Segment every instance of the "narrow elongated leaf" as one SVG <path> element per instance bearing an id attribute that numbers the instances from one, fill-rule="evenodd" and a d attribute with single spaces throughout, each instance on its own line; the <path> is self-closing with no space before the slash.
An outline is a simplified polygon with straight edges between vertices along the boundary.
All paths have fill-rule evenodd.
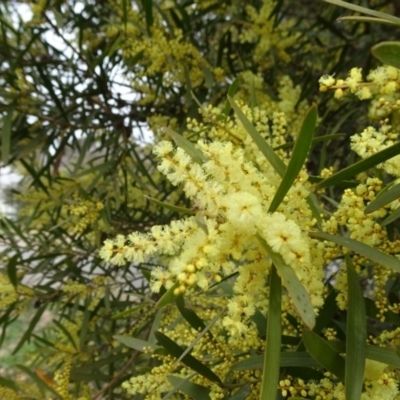
<path id="1" fill-rule="evenodd" d="M 188 214 L 192 215 L 196 214 L 196 211 L 192 210 L 182 207 L 177 206 L 167 203 L 158 200 L 149 196 L 145 195 L 143 196 L 148 200 L 153 203 L 161 206 L 172 211 L 182 214 Z"/>
<path id="2" fill-rule="evenodd" d="M 379 209 L 383 207 L 389 203 L 400 198 L 400 184 L 397 184 L 389 189 L 383 193 L 378 195 L 374 200 L 369 203 L 365 209 L 365 214 L 367 214 Z"/>
<path id="3" fill-rule="evenodd" d="M 64 327 L 59 321 L 53 320 L 52 322 L 56 325 L 59 330 L 63 333 L 68 340 L 73 346 L 77 351 L 78 349 L 78 348 L 77 344 L 74 339 L 69 330 Z"/>
<path id="4" fill-rule="evenodd" d="M 286 170 L 286 166 L 280 158 L 276 154 L 273 149 L 259 133 L 246 116 L 241 110 L 232 98 L 228 95 L 228 100 L 230 104 L 234 110 L 240 121 L 246 130 L 252 138 L 259 149 L 263 154 L 276 171 L 282 178 L 284 175 Z"/>
<path id="5" fill-rule="evenodd" d="M 231 98 L 233 98 L 236 93 L 238 87 L 239 81 L 237 77 L 232 83 L 229 88 L 228 91 L 228 96 Z M 228 99 L 225 101 L 224 114 L 228 116 L 232 107 L 231 106 L 228 100 Z"/>
<path id="6" fill-rule="evenodd" d="M 282 279 L 284 285 L 288 291 L 289 295 L 293 301 L 297 311 L 305 324 L 312 330 L 315 325 L 315 315 L 310 298 L 306 290 L 291 267 L 286 264 L 281 255 L 273 251 L 266 241 L 259 235 L 256 236 L 260 242 L 267 251 L 279 274 Z"/>
<path id="7" fill-rule="evenodd" d="M 183 359 L 183 357 L 187 354 L 189 354 L 194 347 L 211 328 L 218 320 L 221 316 L 226 310 L 226 308 L 223 308 L 202 330 L 196 337 L 192 342 L 184 351 L 177 360 L 177 362 L 178 362 Z"/>
<path id="8" fill-rule="evenodd" d="M 194 144 L 188 140 L 178 133 L 167 127 L 166 126 L 166 131 L 171 135 L 175 142 L 177 146 L 181 148 L 197 163 L 201 165 L 202 164 L 207 160 L 205 156 L 200 149 L 196 148 Z"/>
<path id="9" fill-rule="evenodd" d="M 118 335 L 114 335 L 113 338 L 124 345 L 131 348 L 141 352 L 143 352 L 145 348 L 149 348 L 149 347 L 155 350 L 159 348 L 161 348 L 153 343 L 139 339 L 130 336 Z"/>
<path id="10" fill-rule="evenodd" d="M 169 379 L 176 376 L 172 375 L 167 376 L 167 378 L 174 387 L 164 396 L 163 396 L 161 400 L 167 400 L 177 392 L 179 391 L 182 386 L 184 386 L 184 384 L 189 382 L 193 377 L 197 375 L 196 373 L 192 373 L 184 379 L 179 377 L 180 380 Z"/>
<path id="11" fill-rule="evenodd" d="M 318 366 L 319 364 L 312 358 L 308 352 L 304 351 L 292 352 L 286 351 L 280 353 L 280 367 L 308 367 L 313 368 Z M 232 365 L 231 370 L 246 370 L 261 369 L 263 366 L 264 355 L 258 355 L 256 356 L 252 356 L 243 360 L 239 361 Z"/>
<path id="12" fill-rule="evenodd" d="M 346 17 L 341 17 L 336 20 L 339 21 L 345 21 L 356 22 L 375 23 L 396 26 L 397 26 L 397 24 L 391 21 L 385 20 L 387 19 L 373 17 L 357 16 L 344 16 Z"/>
<path id="13" fill-rule="evenodd" d="M 203 330 L 206 326 L 202 319 L 196 314 L 194 310 L 185 307 L 183 296 L 180 296 L 176 298 L 176 300 L 177 308 L 183 317 L 196 331 Z"/>
<path id="14" fill-rule="evenodd" d="M 43 380 L 39 378 L 39 376 L 24 365 L 16 364 L 16 367 L 22 371 L 32 379 L 37 385 L 43 394 L 45 390 L 46 390 L 50 392 L 57 397 L 54 398 L 58 399 L 62 399 L 62 397 L 50 386 Z"/>
<path id="15" fill-rule="evenodd" d="M 319 190 L 329 186 L 336 185 L 345 180 L 350 178 L 375 166 L 399 154 L 400 154 L 400 143 L 396 143 L 396 144 L 385 149 L 379 152 L 348 167 L 343 169 L 318 183 L 315 187 L 315 190 Z"/>
<path id="16" fill-rule="evenodd" d="M 122 18 L 123 24 L 126 31 L 128 16 L 128 0 L 122 0 Z"/>
<path id="17" fill-rule="evenodd" d="M 317 108 L 314 103 L 308 111 L 303 121 L 301 129 L 292 152 L 291 158 L 287 167 L 284 175 L 271 203 L 269 208 L 269 212 L 273 212 L 277 209 L 294 182 L 304 164 L 307 159 L 314 135 L 317 118 Z"/>
<path id="18" fill-rule="evenodd" d="M 343 382 L 345 377 L 345 360 L 340 356 L 339 352 L 332 348 L 327 341 L 323 339 L 317 334 L 311 331 L 303 331 L 303 341 L 306 348 L 309 353 L 315 360 L 319 364 L 330 372 L 336 376 Z"/>
<path id="19" fill-rule="evenodd" d="M 268 319 L 266 336 L 266 340 L 262 377 L 260 399 L 274 399 L 276 398 L 279 375 L 279 366 L 281 342 L 281 333 L 282 329 L 281 322 L 281 311 L 282 289 L 281 280 L 277 273 L 276 268 L 272 266 L 270 274 L 270 282 L 269 286 L 270 290 L 268 310 Z"/>
<path id="20" fill-rule="evenodd" d="M 18 385 L 12 380 L 7 379 L 1 376 L 0 377 L 0 385 L 4 387 L 6 387 L 15 391 L 16 393 L 18 390 Z"/>
<path id="21" fill-rule="evenodd" d="M 16 254 L 8 261 L 7 266 L 7 271 L 8 277 L 11 283 L 14 287 L 16 287 L 18 283 L 17 274 L 17 268 L 16 270 L 17 263 L 19 256 L 19 254 Z"/>
<path id="22" fill-rule="evenodd" d="M 374 57 L 384 64 L 390 65 L 396 68 L 400 68 L 400 42 L 389 41 L 385 41 L 378 44 L 372 47 L 371 51 Z"/>
<path id="23" fill-rule="evenodd" d="M 353 4 L 339 0 L 324 0 L 325 2 L 339 6 L 350 10 L 358 12 L 363 14 L 372 16 L 377 18 L 381 18 L 392 22 L 397 25 L 400 25 L 400 18 L 395 17 L 389 14 L 384 13 L 380 12 L 367 8 Z"/>
<path id="24" fill-rule="evenodd" d="M 366 313 L 364 299 L 357 275 L 351 259 L 347 254 L 346 259 L 348 283 L 348 308 L 347 317 L 346 340 L 346 350 L 345 389 L 346 399 L 351 400 L 359 400 L 361 396 L 363 384 L 366 358 L 366 346 L 367 334 Z"/>
<path id="25" fill-rule="evenodd" d="M 226 399 L 228 400 L 247 400 L 251 392 L 251 387 L 249 383 L 240 388 L 237 392 L 236 392 L 230 397 Z"/>
<path id="26" fill-rule="evenodd" d="M 36 312 L 29 324 L 22 337 L 16 346 L 12 353 L 13 354 L 17 353 L 18 351 L 29 338 L 30 338 L 33 331 L 47 307 L 47 304 L 43 304 Z"/>
<path id="27" fill-rule="evenodd" d="M 400 260 L 394 257 L 380 251 L 370 246 L 352 239 L 340 236 L 333 235 L 321 232 L 311 232 L 310 236 L 318 239 L 327 240 L 348 248 L 357 253 L 364 256 L 369 259 L 386 267 L 392 269 L 397 272 L 400 272 Z"/>
<path id="28" fill-rule="evenodd" d="M 82 351 L 83 351 L 86 345 L 86 340 L 88 332 L 91 313 L 90 309 L 89 311 L 90 299 L 86 297 L 85 302 L 85 307 L 79 335 L 79 346 Z"/>
<path id="29" fill-rule="evenodd" d="M 369 345 L 366 349 L 366 358 L 374 360 L 386 364 L 394 366 L 397 368 L 400 368 L 400 357 L 396 353 L 395 349 L 381 348 L 383 347 Z"/>
<path id="30" fill-rule="evenodd" d="M 3 164 L 7 164 L 9 161 L 10 152 L 11 148 L 11 140 L 12 124 L 13 108 L 11 108 L 7 114 L 3 117 L 2 129 L 1 146 L 1 157 Z"/>
<path id="31" fill-rule="evenodd" d="M 197 400 L 206 400 L 211 398 L 209 394 L 210 390 L 203 386 L 190 382 L 188 378 L 184 379 L 177 376 L 171 375 L 167 377 L 167 378 L 170 383 L 176 387 L 175 393 L 177 390 L 181 391 L 187 395 L 192 399 Z M 166 396 L 161 400 L 165 400 L 170 397 Z"/>
<path id="32" fill-rule="evenodd" d="M 385 226 L 389 224 L 399 218 L 400 218 L 400 207 L 399 207 L 391 214 L 381 222 L 381 226 Z"/>
<path id="33" fill-rule="evenodd" d="M 150 33 L 151 26 L 152 26 L 154 21 L 153 16 L 153 1 L 151 0 L 143 0 L 143 4 L 145 13 L 145 18 L 148 31 Z"/>
<path id="34" fill-rule="evenodd" d="M 214 372 L 201 362 L 197 359 L 189 354 L 187 354 L 181 359 L 182 363 L 206 378 L 214 382 L 222 383 L 220 379 Z M 182 348 L 167 336 L 162 333 L 158 331 L 154 333 L 158 342 L 170 355 L 178 359 L 184 351 Z"/>
<path id="35" fill-rule="evenodd" d="M 328 134 L 330 135 L 326 135 L 315 137 L 312 140 L 312 144 L 318 143 L 321 142 L 325 142 L 330 141 L 336 139 L 343 138 L 347 135 L 345 134 Z M 294 141 L 290 141 L 278 146 L 273 148 L 275 151 L 281 149 L 290 148 L 294 147 L 295 143 Z"/>
<path id="36" fill-rule="evenodd" d="M 384 364 L 395 366 L 396 368 L 400 368 L 400 357 L 397 355 L 395 350 L 390 348 L 385 348 L 377 346 L 371 345 L 366 345 L 366 358 L 380 362 Z M 346 343 L 339 341 L 329 341 L 329 345 L 334 349 L 339 352 L 346 352 Z"/>
<path id="37" fill-rule="evenodd" d="M 156 305 L 156 308 L 159 309 L 164 307 L 169 304 L 174 302 L 176 298 L 176 296 L 174 293 L 175 289 L 177 289 L 179 285 L 179 284 L 177 281 L 173 286 L 166 291 L 158 301 Z"/>
<path id="38" fill-rule="evenodd" d="M 315 327 L 313 331 L 316 333 L 320 333 L 328 324 L 331 320 L 336 312 L 338 307 L 336 301 L 337 293 L 332 289 L 326 298 L 325 298 L 323 306 L 320 309 L 317 317 Z"/>

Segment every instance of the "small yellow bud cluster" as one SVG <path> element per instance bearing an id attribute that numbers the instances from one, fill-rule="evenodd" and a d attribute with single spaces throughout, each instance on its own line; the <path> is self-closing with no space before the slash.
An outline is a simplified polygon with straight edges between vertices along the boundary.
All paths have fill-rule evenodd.
<path id="1" fill-rule="evenodd" d="M 337 331 L 333 328 L 328 327 L 328 328 L 325 329 L 324 334 L 324 335 L 327 339 L 328 340 L 332 341 L 337 340 Z"/>
<path id="2" fill-rule="evenodd" d="M 1 399 L 14 400 L 20 400 L 21 398 L 19 394 L 15 391 L 9 388 L 2 386 L 0 386 L 0 397 Z"/>
<path id="3" fill-rule="evenodd" d="M 291 46 L 296 43 L 300 34 L 291 29 L 295 21 L 288 19 L 282 22 L 275 28 L 273 20 L 270 16 L 274 8 L 274 3 L 270 1 L 264 1 L 260 9 L 257 9 L 251 5 L 246 5 L 246 11 L 250 20 L 243 28 L 240 33 L 239 38 L 240 42 L 245 43 L 245 42 L 256 43 L 256 47 L 253 54 L 254 61 L 258 64 L 259 68 L 262 69 L 270 67 L 273 61 L 271 57 L 265 56 L 271 53 L 271 48 L 273 48 L 280 59 L 287 63 L 291 59 L 287 49 Z"/>
<path id="4" fill-rule="evenodd" d="M 361 100 L 372 99 L 368 116 L 372 119 L 381 119 L 396 110 L 400 109 L 399 87 L 400 89 L 400 70 L 391 66 L 383 65 L 370 72 L 367 77 L 367 82 L 363 81 L 361 68 L 351 68 L 349 75 L 346 79 L 336 79 L 332 76 L 326 74 L 319 79 L 320 87 L 320 91 L 335 90 L 335 98 L 339 99 L 349 92 L 354 94 Z"/>
<path id="5" fill-rule="evenodd" d="M 66 361 L 68 362 L 65 362 L 62 368 L 54 372 L 54 381 L 56 385 L 55 389 L 59 395 L 60 395 L 63 400 L 73 400 L 72 396 L 70 396 L 69 391 L 69 384 L 71 368 L 71 361 Z"/>
<path id="6" fill-rule="evenodd" d="M 102 203 L 98 201 L 94 201 L 80 198 L 75 195 L 73 204 L 66 206 L 66 208 L 75 221 L 71 225 L 71 231 L 74 233 L 79 233 L 83 232 L 90 226 L 99 219 L 100 213 L 104 207 Z"/>
<path id="7" fill-rule="evenodd" d="M 391 131 L 392 127 L 386 123 L 389 121 L 384 120 L 378 130 L 371 126 L 365 129 L 360 134 L 356 134 L 351 137 L 351 148 L 362 158 L 366 158 L 396 143 L 398 134 Z M 400 175 L 400 156 L 395 156 L 388 160 L 378 166 L 379 167 L 389 174 L 399 177 Z"/>
<path id="8" fill-rule="evenodd" d="M 162 359 L 162 364 L 153 368 L 149 374 L 142 374 L 134 377 L 122 383 L 122 388 L 126 389 L 129 394 L 147 394 L 146 399 L 155 400 L 162 398 L 162 393 L 166 393 L 172 389 L 172 385 L 168 382 L 167 376 L 172 374 L 178 365 L 174 362 L 176 361 L 169 356 L 165 356 L 155 355 L 154 356 Z"/>

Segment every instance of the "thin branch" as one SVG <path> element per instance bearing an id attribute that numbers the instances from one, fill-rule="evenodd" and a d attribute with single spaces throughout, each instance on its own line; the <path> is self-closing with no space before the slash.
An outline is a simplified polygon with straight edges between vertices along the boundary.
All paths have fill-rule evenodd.
<path id="1" fill-rule="evenodd" d="M 99 398 L 109 390 L 115 386 L 119 380 L 121 378 L 136 359 L 140 353 L 139 351 L 135 351 L 134 353 L 121 370 L 115 375 L 114 376 L 112 380 L 105 386 L 93 396 L 93 400 L 99 399 Z"/>

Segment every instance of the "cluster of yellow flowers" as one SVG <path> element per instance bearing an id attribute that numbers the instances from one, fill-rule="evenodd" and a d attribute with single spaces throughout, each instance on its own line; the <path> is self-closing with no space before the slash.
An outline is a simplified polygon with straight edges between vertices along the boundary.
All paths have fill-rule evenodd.
<path id="1" fill-rule="evenodd" d="M 306 398 L 309 396 L 316 400 L 345 400 L 345 388 L 343 383 L 335 381 L 330 373 L 326 373 L 324 378 L 319 381 L 312 381 L 306 382 L 301 379 L 288 377 L 279 383 L 283 397 L 292 396 L 300 396 Z M 367 360 L 364 375 L 365 390 L 362 394 L 361 400 L 396 399 L 400 392 L 397 386 L 398 377 L 394 371 L 386 365 L 372 360 Z"/>
<path id="2" fill-rule="evenodd" d="M 320 87 L 320 91 L 326 91 L 331 89 L 335 90 L 334 96 L 338 99 L 342 98 L 345 94 L 349 92 L 356 95 L 361 100 L 372 99 L 369 112 L 370 119 L 381 119 L 388 115 L 394 110 L 398 110 L 400 107 L 399 87 L 400 71 L 396 68 L 391 66 L 383 65 L 370 72 L 367 76 L 367 81 L 364 81 L 361 68 L 352 68 L 349 73 L 347 79 L 337 79 L 330 75 L 324 75 L 319 79 Z"/>
<path id="3" fill-rule="evenodd" d="M 371 125 L 358 134 L 353 135 L 351 138 L 351 148 L 362 158 L 366 158 L 396 143 L 398 138 L 398 134 L 392 130 L 392 126 L 388 124 L 388 119 L 382 121 L 380 128 L 377 129 Z M 378 166 L 388 174 L 400 177 L 400 155 L 391 158 Z"/>
<path id="4" fill-rule="evenodd" d="M 16 303 L 17 306 L 14 311 L 19 313 L 25 310 L 34 295 L 34 291 L 30 288 L 24 285 L 19 284 L 15 287 L 6 274 L 0 273 L 0 310 L 4 310 L 11 304 Z"/>
<path id="5" fill-rule="evenodd" d="M 292 266 L 308 290 L 313 304 L 316 308 L 322 304 L 323 290 L 322 248 L 314 245 L 305 233 L 314 225 L 309 219 L 295 212 L 296 206 L 286 212 L 268 213 L 268 207 L 276 189 L 270 184 L 271 180 L 257 169 L 255 165 L 247 161 L 243 150 L 229 142 L 206 142 L 202 140 L 197 143 L 197 149 L 204 159 L 202 164 L 196 162 L 181 148 L 175 149 L 171 142 L 163 141 L 155 147 L 154 152 L 160 159 L 159 168 L 173 184 L 183 184 L 184 192 L 198 211 L 197 215 L 173 223 L 169 226 L 155 226 L 146 234 L 134 233 L 126 237 L 120 236 L 113 240 L 107 240 L 100 253 L 102 258 L 114 264 L 120 265 L 126 262 L 142 262 L 150 255 L 161 254 L 170 257 L 168 268 L 160 267 L 153 271 L 152 290 L 158 290 L 162 286 L 168 288 L 178 283 L 175 294 L 183 293 L 194 285 L 204 290 L 223 278 L 239 271 L 239 276 L 233 289 L 236 296 L 228 306 L 229 316 L 224 319 L 228 332 L 234 336 L 243 334 L 247 329 L 246 320 L 253 315 L 258 302 L 265 297 L 265 282 L 270 266 L 267 253 L 256 239 L 259 234 L 274 251 L 280 254 L 288 265 Z M 301 178 L 288 194 L 287 202 L 281 209 L 287 208 L 291 197 L 297 200 L 305 199 L 308 194 L 307 190 L 298 190 L 305 181 Z M 293 213 L 295 218 L 288 217 Z"/>
<path id="6" fill-rule="evenodd" d="M 86 229 L 99 220 L 101 211 L 104 207 L 103 203 L 99 201 L 84 199 L 78 196 L 74 196 L 73 203 L 66 206 L 66 209 L 70 214 L 73 221 L 70 221 L 72 228 L 72 233 L 82 233 Z"/>
<path id="7" fill-rule="evenodd" d="M 274 26 L 274 19 L 269 17 L 276 6 L 275 2 L 268 0 L 263 2 L 261 8 L 257 9 L 251 5 L 246 5 L 246 11 L 249 16 L 250 22 L 240 33 L 239 38 L 240 42 L 255 42 L 257 43 L 253 56 L 254 60 L 261 69 L 270 67 L 273 61 L 273 57 L 268 57 L 267 54 L 270 53 L 272 48 L 276 51 L 277 56 L 285 62 L 289 62 L 291 58 L 287 48 L 293 46 L 301 35 L 300 32 L 294 32 L 290 28 L 294 25 L 294 21 L 290 20 L 283 20 L 278 27 Z"/>
<path id="8" fill-rule="evenodd" d="M 83 299 L 90 298 L 90 304 L 88 307 L 89 310 L 93 310 L 101 300 L 104 296 L 107 286 L 109 286 L 113 283 L 111 277 L 98 276 L 94 276 L 89 284 L 80 283 L 72 280 L 68 280 L 67 282 L 63 284 L 61 289 L 65 294 L 70 295 L 65 298 L 65 302 L 69 302 L 77 297 Z"/>

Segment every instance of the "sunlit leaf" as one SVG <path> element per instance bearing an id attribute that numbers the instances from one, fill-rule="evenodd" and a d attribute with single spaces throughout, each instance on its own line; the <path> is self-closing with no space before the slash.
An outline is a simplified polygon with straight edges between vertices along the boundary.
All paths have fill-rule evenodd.
<path id="1" fill-rule="evenodd" d="M 374 57 L 375 57 L 381 62 L 386 65 L 390 65 L 396 68 L 400 68 L 400 42 L 381 42 L 371 48 L 371 51 Z"/>
<path id="2" fill-rule="evenodd" d="M 164 307 L 169 304 L 174 302 L 176 298 L 175 291 L 179 286 L 179 282 L 176 282 L 173 286 L 166 291 L 158 301 L 155 308 L 160 309 Z"/>
<path id="3" fill-rule="evenodd" d="M 206 160 L 206 158 L 200 149 L 196 148 L 194 144 L 188 140 L 178 133 L 169 128 L 165 128 L 167 132 L 171 135 L 174 140 L 179 147 L 186 151 L 191 158 L 197 163 L 199 164 L 203 164 Z"/>
<path id="4" fill-rule="evenodd" d="M 392 15 L 380 12 L 364 7 L 360 6 L 340 0 L 324 0 L 325 2 L 333 4 L 342 7 L 346 8 L 353 11 L 372 16 L 377 18 L 381 18 L 388 21 L 392 22 L 397 25 L 400 25 L 400 18 L 398 18 Z"/>
<path id="5" fill-rule="evenodd" d="M 315 313 L 309 296 L 306 290 L 299 280 L 296 274 L 292 268 L 286 264 L 281 255 L 273 251 L 266 241 L 258 235 L 258 239 L 263 246 L 267 251 L 281 278 L 285 287 L 288 291 L 291 298 L 303 322 L 311 329 L 315 326 Z"/>
<path id="6" fill-rule="evenodd" d="M 395 271 L 400 273 L 400 260 L 377 249 L 365 244 L 349 238 L 335 235 L 328 234 L 323 232 L 313 232 L 309 235 L 317 239 L 327 240 L 350 249 L 355 252 L 366 257 L 371 260 Z"/>
<path id="7" fill-rule="evenodd" d="M 184 214 L 189 214 L 193 215 L 196 214 L 196 210 L 191 210 L 189 209 L 164 202 L 161 201 L 146 195 L 144 195 L 144 197 L 153 203 L 177 213 Z"/>
<path id="8" fill-rule="evenodd" d="M 357 16 L 344 16 L 346 17 L 342 17 L 338 18 L 338 21 L 362 22 L 367 23 L 372 23 L 388 25 L 397 26 L 398 24 L 391 21 L 385 20 L 387 19 L 373 17 Z"/>
<path id="9" fill-rule="evenodd" d="M 143 340 L 128 336 L 120 335 L 113 335 L 114 339 L 115 339 L 124 345 L 131 348 L 136 350 L 142 352 L 147 348 L 151 348 L 154 350 L 160 347 L 152 343 Z"/>
<path id="10" fill-rule="evenodd" d="M 400 154 L 400 143 L 397 143 L 385 149 L 380 151 L 373 155 L 354 164 L 347 167 L 325 179 L 320 182 L 315 186 L 315 190 L 319 190 L 329 186 L 336 185 L 343 181 L 352 177 L 371 168 L 376 166 L 381 163 L 399 154 Z"/>

